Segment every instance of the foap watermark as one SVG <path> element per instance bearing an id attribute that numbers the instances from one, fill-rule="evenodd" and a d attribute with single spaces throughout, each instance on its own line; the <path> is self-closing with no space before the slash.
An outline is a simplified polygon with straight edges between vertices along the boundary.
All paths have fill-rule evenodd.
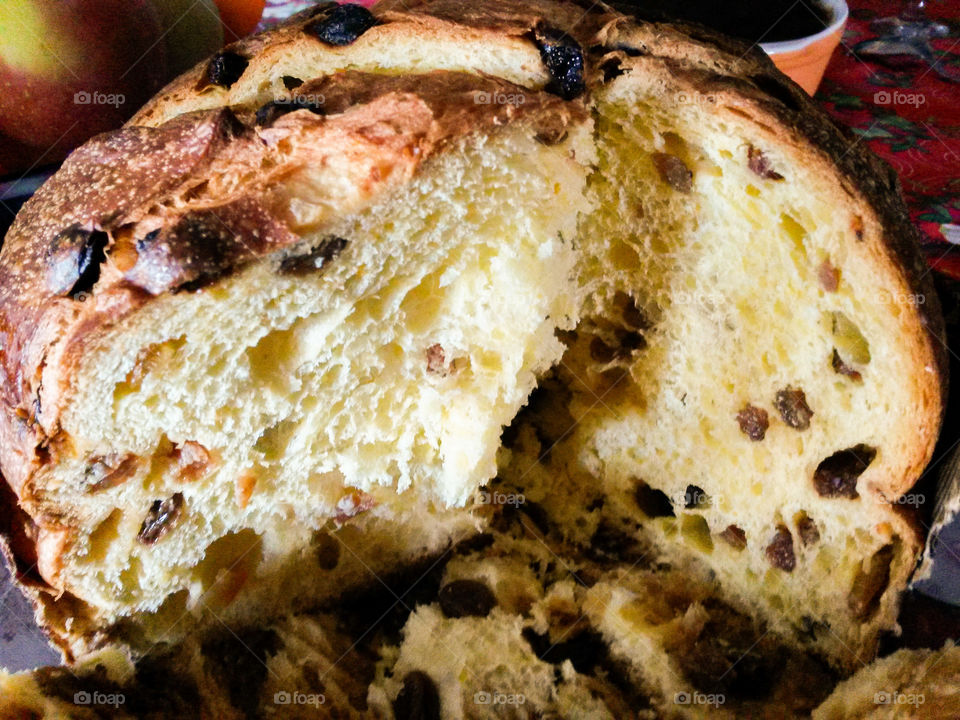
<path id="1" fill-rule="evenodd" d="M 890 505 L 904 505 L 918 507 L 926 502 L 925 494 L 916 493 L 908 493 L 895 498 L 888 498 L 881 495 L 878 498 L 878 503 Z"/>
<path id="2" fill-rule="evenodd" d="M 877 300 L 882 303 L 886 302 L 898 304 L 907 304 L 915 306 L 925 304 L 926 298 L 924 294 L 910 293 L 899 291 L 880 290 L 877 294 Z"/>
<path id="3" fill-rule="evenodd" d="M 875 93 L 873 97 L 873 101 L 875 105 L 910 105 L 917 107 L 923 105 L 926 101 L 925 95 L 921 93 L 908 93 L 896 90 L 890 91 L 886 90 L 882 90 Z"/>
<path id="4" fill-rule="evenodd" d="M 709 694 L 696 691 L 691 692 L 679 692 L 674 695 L 674 703 L 677 705 L 704 705 L 718 707 L 725 703 L 725 694 Z"/>
<path id="5" fill-rule="evenodd" d="M 520 693 L 506 693 L 499 691 L 479 691 L 474 694 L 474 703 L 478 705 L 501 706 L 517 706 L 524 705 L 526 701 L 525 695 Z"/>
<path id="6" fill-rule="evenodd" d="M 692 485 L 687 487 L 685 491 L 676 493 L 668 498 L 675 507 L 679 506 L 688 509 L 692 509 L 709 507 L 713 501 L 719 500 L 720 496 L 714 495 L 708 496 L 706 492 L 698 487 Z"/>
<path id="7" fill-rule="evenodd" d="M 694 91 L 682 91 L 674 94 L 674 99 L 677 104 L 682 105 L 686 105 L 707 106 L 712 107 L 716 105 L 717 100 L 715 95 L 702 93 Z"/>
<path id="8" fill-rule="evenodd" d="M 678 291 L 672 296 L 671 303 L 678 306 L 683 305 L 698 305 L 706 307 L 716 307 L 724 303 L 724 297 L 721 293 L 717 293 L 702 291 Z"/>
<path id="9" fill-rule="evenodd" d="M 96 691 L 79 691 L 74 694 L 73 701 L 75 705 L 81 706 L 108 707 L 118 708 L 126 702 L 125 695 L 121 693 L 107 693 Z"/>
<path id="10" fill-rule="evenodd" d="M 326 100 L 325 95 L 318 93 L 311 93 L 309 94 L 301 94 L 292 96 L 284 95 L 279 95 L 275 96 L 273 102 L 277 105 L 288 105 L 297 108 L 307 108 L 307 109 L 319 107 L 324 105 Z"/>
<path id="11" fill-rule="evenodd" d="M 489 92 L 479 91 L 474 93 L 474 103 L 480 105 L 509 105 L 518 106 L 523 105 L 526 101 L 526 96 L 522 93 L 507 93 L 500 91 Z"/>
<path id="12" fill-rule="evenodd" d="M 92 92 L 84 91 L 79 91 L 74 94 L 74 104 L 79 105 L 106 105 L 118 107 L 126 103 L 125 95 L 118 93 L 104 93 L 96 91 Z"/>
<path id="13" fill-rule="evenodd" d="M 912 705 L 917 707 L 925 702 L 925 698 L 924 694 L 908 693 L 904 693 L 897 691 L 880 691 L 874 694 L 874 703 L 878 705 Z"/>
<path id="14" fill-rule="evenodd" d="M 325 703 L 325 695 L 318 693 L 305 693 L 297 691 L 279 691 L 274 694 L 274 705 L 310 706 L 317 708 Z"/>
<path id="15" fill-rule="evenodd" d="M 491 491 L 479 490 L 475 497 L 475 502 L 480 505 L 511 506 L 517 507 L 526 503 L 526 497 L 521 493 L 506 493 L 498 491 L 489 492 Z"/>

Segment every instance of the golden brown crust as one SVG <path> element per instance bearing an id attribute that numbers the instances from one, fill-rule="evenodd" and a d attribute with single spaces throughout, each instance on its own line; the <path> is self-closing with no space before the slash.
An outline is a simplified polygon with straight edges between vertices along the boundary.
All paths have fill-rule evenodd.
<path id="1" fill-rule="evenodd" d="M 319 49 L 336 57 L 335 70 L 349 69 L 354 46 L 422 38 L 452 38 L 484 45 L 488 48 L 523 47 L 528 52 L 531 67 L 538 64 L 539 52 L 534 34 L 535 29 L 543 26 L 552 27 L 587 47 L 596 41 L 603 26 L 619 16 L 602 3 L 588 2 L 559 2 L 552 0 L 496 0 L 478 5 L 451 0 L 411 2 L 384 0 L 371 9 L 378 23 L 355 42 L 342 47 L 326 45 L 304 30 L 323 10 L 323 5 L 300 12 L 275 27 L 232 44 L 224 50 L 251 59 L 263 57 L 268 65 L 288 51 L 304 55 Z M 171 109 L 204 98 L 216 105 L 228 104 L 230 95 L 225 89 L 206 85 L 207 60 L 167 85 L 129 121 L 128 125 L 155 125 L 161 123 Z M 540 89 L 550 77 L 547 70 L 541 66 L 537 71 L 544 82 L 531 86 Z"/>
<path id="2" fill-rule="evenodd" d="M 158 128 L 129 127 L 95 139 L 70 157 L 60 172 L 27 204 L 8 234 L 0 265 L 0 316 L 5 332 L 2 381 L 2 466 L 9 483 L 23 499 L 30 494 L 28 479 L 42 461 L 42 446 L 57 433 L 58 388 L 44 385 L 43 379 L 78 355 L 84 342 L 162 293 L 192 290 L 298 240 L 272 205 L 269 190 L 275 178 L 310 164 L 323 165 L 324 155 L 344 155 L 353 160 L 358 201 L 363 202 L 409 178 L 422 164 L 448 144 L 474 132 L 489 132 L 505 124 L 530 121 L 541 132 L 552 132 L 586 116 L 581 105 L 490 78 L 443 72 L 414 77 L 382 77 L 347 71 L 315 85 L 329 96 L 329 107 L 323 116 L 300 108 L 263 128 L 249 115 L 246 125 L 226 108 L 182 116 Z M 64 284 L 61 265 L 76 266 L 91 233 L 106 233 L 105 258 L 95 285 L 76 293 L 77 273 Z M 476 94 L 483 93 L 522 93 L 526 102 L 511 104 L 477 104 Z M 64 230 L 78 228 L 76 241 L 63 243 Z M 282 138 L 290 141 L 293 151 L 278 150 Z M 266 165 L 273 170 L 257 173 L 244 172 Z"/>

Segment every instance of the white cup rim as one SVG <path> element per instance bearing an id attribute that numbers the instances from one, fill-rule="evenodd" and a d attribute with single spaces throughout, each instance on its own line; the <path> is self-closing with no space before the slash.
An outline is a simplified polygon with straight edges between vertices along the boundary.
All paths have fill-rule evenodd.
<path id="1" fill-rule="evenodd" d="M 829 9 L 833 17 L 831 24 L 823 30 L 815 34 L 796 39 L 776 42 L 761 43 L 760 47 L 769 55 L 776 53 L 785 53 L 800 50 L 832 34 L 844 26 L 848 18 L 849 11 L 845 0 L 821 0 L 822 4 Z"/>

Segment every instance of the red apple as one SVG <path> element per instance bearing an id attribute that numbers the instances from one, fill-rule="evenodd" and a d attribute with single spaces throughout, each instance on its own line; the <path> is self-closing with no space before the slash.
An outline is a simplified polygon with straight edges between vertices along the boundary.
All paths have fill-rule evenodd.
<path id="1" fill-rule="evenodd" d="M 157 91 L 167 77 L 167 63 L 159 15 L 150 0 L 2 0 L 0 7 L 0 137 L 5 136 L 31 149 L 21 164 L 54 162 L 94 134 L 118 127 Z"/>

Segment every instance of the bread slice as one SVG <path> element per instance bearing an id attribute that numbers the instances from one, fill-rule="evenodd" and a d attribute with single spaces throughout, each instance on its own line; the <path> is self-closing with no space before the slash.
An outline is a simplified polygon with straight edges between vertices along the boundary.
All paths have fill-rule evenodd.
<path id="1" fill-rule="evenodd" d="M 492 486 L 488 495 L 511 502 L 483 506 L 490 531 L 460 543 L 438 561 L 415 567 L 378 588 L 353 594 L 327 612 L 293 616 L 255 627 L 215 625 L 173 647 L 156 646 L 134 666 L 129 650 L 118 646 L 102 650 L 72 669 L 50 668 L 0 677 L 0 719 L 31 711 L 38 717 L 98 717 L 113 702 L 111 717 L 155 718 L 190 716 L 217 718 L 459 718 L 481 720 L 503 717 L 664 718 L 782 718 L 945 717 L 955 716 L 957 652 L 949 643 L 941 652 L 905 650 L 869 664 L 843 683 L 829 666 L 727 603 L 718 582 L 695 563 L 682 567 L 659 561 L 638 544 L 619 543 L 614 535 L 583 549 L 564 541 L 564 530 L 537 504 Z"/>
<path id="2" fill-rule="evenodd" d="M 693 562 L 683 567 L 659 561 L 640 546 L 615 541 L 579 548 L 563 541 L 561 528 L 537 504 L 525 502 L 496 513 L 491 534 L 450 556 L 434 593 L 412 609 L 397 641 L 385 637 L 377 675 L 366 697 L 370 707 L 387 717 L 413 693 L 436 693 L 441 717 L 481 719 L 508 716 L 511 711 L 523 716 L 614 718 L 629 717 L 672 718 L 806 717 L 829 692 L 837 677 L 829 667 L 725 602 L 717 580 Z"/>
<path id="3" fill-rule="evenodd" d="M 867 665 L 850 678 L 839 684 L 826 701 L 813 712 L 813 720 L 891 720 L 895 718 L 924 718 L 928 720 L 945 720 L 960 716 L 960 649 L 949 640 L 942 649 L 903 649 Z"/>
<path id="4" fill-rule="evenodd" d="M 907 650 L 868 665 L 830 693 L 838 677 L 821 661 L 785 643 L 777 635 L 727 604 L 720 596 L 718 583 L 692 565 L 682 568 L 645 558 L 639 550 L 600 544 L 582 550 L 565 543 L 541 507 L 525 501 L 486 509 L 491 531 L 460 544 L 439 563 L 413 569 L 388 588 L 356 594 L 329 612 L 293 616 L 259 627 L 214 626 L 172 648 L 158 646 L 134 666 L 127 650 L 116 646 L 99 652 L 72 669 L 50 668 L 0 677 L 0 719 L 32 711 L 37 718 L 74 717 L 162 718 L 183 716 L 218 718 L 465 718 L 471 720 L 518 716 L 613 718 L 802 718 L 900 717 L 934 708 L 934 717 L 948 717 L 955 697 L 956 652 L 949 646 L 940 653 Z M 500 488 L 490 488 L 491 496 L 508 496 Z"/>
<path id="5" fill-rule="evenodd" d="M 249 624 L 333 599 L 349 588 L 441 551 L 478 525 L 474 513 L 460 510 L 497 471 L 509 487 L 541 503 L 571 543 L 590 547 L 606 533 L 649 547 L 671 563 L 717 577 L 725 602 L 755 616 L 780 637 L 847 669 L 873 654 L 878 632 L 894 626 L 898 597 L 917 559 L 919 533 L 897 503 L 929 460 L 941 418 L 944 369 L 939 313 L 891 172 L 850 144 L 767 60 L 690 29 L 635 23 L 605 7 L 553 2 L 486 2 L 474 5 L 437 0 L 337 10 L 325 5 L 231 48 L 172 84 L 125 128 L 82 147 L 21 212 L 0 255 L 0 314 L 4 335 L 0 466 L 24 514 L 8 514 L 10 547 L 44 624 L 69 657 L 118 637 L 142 646 L 183 635 L 197 619 Z M 512 422 L 511 437 L 497 460 L 501 430 Z M 537 384 L 528 412 L 513 421 Z"/>

